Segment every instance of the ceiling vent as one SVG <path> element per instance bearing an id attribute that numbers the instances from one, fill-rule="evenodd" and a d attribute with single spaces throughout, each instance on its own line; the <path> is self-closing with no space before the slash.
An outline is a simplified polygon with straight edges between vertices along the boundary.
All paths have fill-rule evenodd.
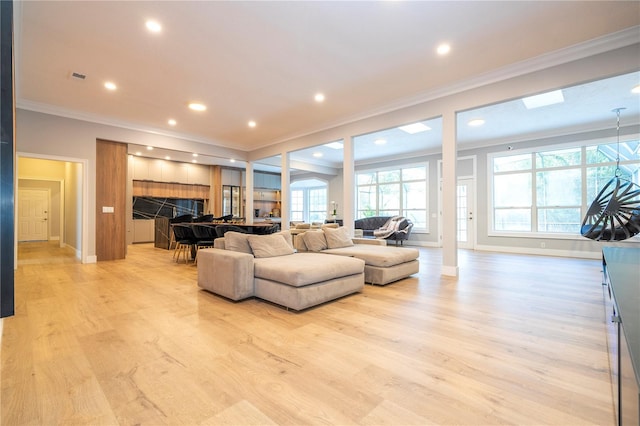
<path id="1" fill-rule="evenodd" d="M 87 75 L 76 72 L 72 72 L 71 77 L 77 79 L 81 80 L 85 80 Z"/>

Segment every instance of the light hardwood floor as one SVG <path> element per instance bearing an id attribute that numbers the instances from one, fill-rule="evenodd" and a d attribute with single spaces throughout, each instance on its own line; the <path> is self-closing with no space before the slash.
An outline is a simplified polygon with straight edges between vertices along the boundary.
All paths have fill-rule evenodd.
<path id="1" fill-rule="evenodd" d="M 420 248 L 420 274 L 384 287 L 366 286 L 363 292 L 297 314 L 257 299 L 234 303 L 196 288 L 196 267 L 172 262 L 171 253 L 148 244 L 131 246 L 126 260 L 80 265 L 53 244 L 20 244 L 16 286 L 16 316 L 5 319 L 1 350 L 1 421 L 2 425 L 117 424 L 125 425 L 304 424 L 351 424 L 382 425 L 435 424 L 610 425 L 614 420 L 605 333 L 600 261 L 460 251 L 460 277 L 456 280 L 440 276 L 441 252 L 437 249 Z"/>

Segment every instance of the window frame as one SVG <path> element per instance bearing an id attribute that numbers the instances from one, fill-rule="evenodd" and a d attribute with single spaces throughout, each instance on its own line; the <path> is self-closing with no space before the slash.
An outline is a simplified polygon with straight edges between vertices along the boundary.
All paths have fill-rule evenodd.
<path id="1" fill-rule="evenodd" d="M 607 145 L 618 143 L 611 138 L 599 138 L 560 144 L 545 145 L 516 150 L 510 150 L 509 153 L 495 152 L 487 154 L 487 186 L 489 196 L 487 202 L 487 221 L 488 237 L 507 237 L 573 240 L 582 240 L 579 230 L 575 232 L 546 232 L 538 231 L 539 225 L 538 217 L 541 210 L 558 208 L 571 208 L 580 207 L 580 223 L 593 200 L 588 200 L 588 175 L 587 170 L 591 168 L 616 166 L 616 160 L 599 163 L 587 163 L 587 148 L 597 145 Z M 496 175 L 506 175 L 520 173 L 531 173 L 531 206 L 526 208 L 530 209 L 531 226 L 529 231 L 503 231 L 495 229 L 495 216 L 496 210 L 505 210 L 509 207 L 495 209 L 495 192 L 494 179 Z M 549 171 L 572 170 L 579 169 L 580 179 L 580 206 L 567 205 L 549 206 L 538 205 L 537 186 L 538 174 Z M 572 149 L 580 149 L 581 157 L 578 165 L 547 167 L 540 168 L 536 162 L 537 154 Z M 495 173 L 494 168 L 494 159 L 527 154 L 531 156 L 531 168 L 523 170 L 513 170 Z M 620 142 L 632 142 L 640 140 L 640 135 L 636 134 L 626 135 Z M 636 165 L 640 170 L 640 158 L 633 160 L 620 161 L 620 165 Z"/>
<path id="2" fill-rule="evenodd" d="M 358 198 L 360 193 L 359 186 L 374 186 L 376 189 L 375 212 L 375 216 L 380 215 L 381 208 L 380 204 L 379 189 L 379 185 L 391 185 L 396 184 L 400 187 L 399 192 L 400 199 L 398 203 L 398 210 L 400 215 L 405 215 L 405 208 L 403 183 L 425 182 L 425 227 L 418 227 L 415 223 L 412 232 L 418 233 L 429 233 L 430 220 L 430 188 L 429 184 L 430 178 L 429 171 L 429 161 L 424 161 L 380 168 L 364 168 L 356 170 L 354 178 L 355 183 L 354 206 L 355 219 L 359 219 L 365 217 L 360 215 L 359 202 Z M 402 170 L 420 167 L 425 169 L 425 180 L 419 179 L 403 180 Z M 398 171 L 400 176 L 398 181 L 389 182 L 387 181 L 379 182 L 378 173 L 390 172 L 388 171 Z M 372 174 L 373 172 L 376 176 L 376 183 L 358 185 L 358 175 L 363 174 Z M 406 209 L 408 211 L 419 211 L 423 209 Z M 388 214 L 382 214 L 383 217 Z"/>
<path id="3" fill-rule="evenodd" d="M 306 186 L 298 188 L 291 188 L 289 192 L 298 191 L 303 193 L 302 200 L 303 206 L 302 217 L 302 221 L 310 223 L 313 222 L 310 218 L 310 214 L 318 212 L 317 210 L 310 211 L 311 206 L 310 197 L 311 191 L 324 190 L 325 205 L 328 205 L 328 187 L 328 183 L 325 182 L 324 185 L 311 186 L 307 187 Z M 327 206 L 322 210 L 324 212 L 325 216 L 327 215 Z M 294 210 L 290 210 L 290 215 L 293 216 L 292 211 Z M 326 220 L 326 216 L 323 220 Z M 292 197 L 292 194 L 289 195 Z"/>

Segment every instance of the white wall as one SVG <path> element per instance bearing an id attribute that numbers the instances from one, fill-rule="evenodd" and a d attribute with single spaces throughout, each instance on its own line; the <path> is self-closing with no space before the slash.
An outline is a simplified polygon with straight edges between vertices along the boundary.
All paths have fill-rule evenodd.
<path id="1" fill-rule="evenodd" d="M 88 262 L 95 257 L 95 197 L 96 179 L 95 174 L 96 140 L 100 139 L 172 149 L 196 152 L 206 155 L 218 155 L 243 161 L 247 154 L 237 150 L 219 147 L 160 134 L 94 123 L 26 110 L 18 108 L 16 112 L 16 151 L 21 154 L 40 158 L 61 159 L 68 161 L 86 162 L 88 167 L 87 174 L 86 224 L 82 224 L 76 229 L 86 229 L 87 254 Z M 77 218 L 83 218 L 82 213 Z M 84 183 L 79 182 L 81 188 Z"/>
<path id="2" fill-rule="evenodd" d="M 380 114 L 361 120 L 279 143 L 248 153 L 207 145 L 173 137 L 70 119 L 18 109 L 17 114 L 17 152 L 85 159 L 89 167 L 87 182 L 88 188 L 88 225 L 88 245 L 90 254 L 95 255 L 95 140 L 101 139 L 155 146 L 253 161 L 343 138 L 347 135 L 358 135 L 396 126 L 401 123 L 417 121 L 457 111 L 461 111 L 541 92 L 639 70 L 638 59 L 640 43 L 629 46 L 594 55 L 526 74 L 526 70 L 512 76 L 506 75 L 496 83 L 473 86 L 469 84 L 467 89 L 445 95 L 434 95 L 430 99 L 418 101 L 415 105 Z M 448 139 L 442 142 L 447 147 L 457 144 L 455 140 Z M 435 176 L 435 165 L 430 165 L 431 177 Z M 448 190 L 455 190 L 454 182 L 449 184 Z M 581 251 L 585 249 L 582 245 L 575 250 Z M 444 211 L 444 215 L 456 213 Z M 478 159 L 479 171 L 482 162 Z M 435 191 L 430 190 L 430 199 Z"/>
<path id="3" fill-rule="evenodd" d="M 83 204 L 86 191 L 83 190 L 83 165 L 80 163 L 71 163 L 67 162 L 65 165 L 65 190 L 64 241 L 66 245 L 70 246 L 76 250 L 76 257 L 80 258 L 83 244 L 87 244 L 88 238 L 83 238 L 83 235 L 88 233 L 87 228 L 87 224 L 83 223 Z M 88 246 L 84 251 L 88 255 L 81 261 L 91 263 L 95 263 L 95 245 L 93 255 L 88 250 Z M 92 218 L 95 230 L 95 214 Z M 95 233 L 91 235 L 93 241 L 95 241 Z"/>

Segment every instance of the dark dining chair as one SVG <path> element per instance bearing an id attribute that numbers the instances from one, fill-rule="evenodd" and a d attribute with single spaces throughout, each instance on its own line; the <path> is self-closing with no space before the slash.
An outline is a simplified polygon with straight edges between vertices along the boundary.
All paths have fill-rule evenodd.
<path id="1" fill-rule="evenodd" d="M 198 217 L 193 220 L 194 223 L 201 223 L 208 222 L 212 222 L 214 218 L 214 215 L 212 214 L 207 214 Z"/>
<path id="2" fill-rule="evenodd" d="M 233 215 L 231 214 L 229 215 L 227 215 L 219 217 L 214 217 L 212 220 L 212 221 L 217 222 L 229 222 L 233 219 Z"/>
<path id="3" fill-rule="evenodd" d="M 242 233 L 249 233 L 247 229 L 233 225 L 217 225 L 216 228 L 216 233 L 218 237 L 222 238 L 226 232 L 232 231 Z"/>
<path id="4" fill-rule="evenodd" d="M 261 235 L 266 235 L 275 233 L 279 231 L 280 229 L 280 225 L 276 223 L 268 227 L 257 228 L 257 233 Z"/>
<path id="5" fill-rule="evenodd" d="M 186 224 L 179 223 L 177 224 L 173 224 L 172 227 L 176 243 L 176 245 L 173 256 L 174 260 L 179 263 L 181 256 L 184 257 L 185 263 L 188 263 L 190 257 L 195 254 L 195 249 L 197 245 L 197 239 L 191 226 Z"/>
<path id="6" fill-rule="evenodd" d="M 171 227 L 173 224 L 182 223 L 189 223 L 193 222 L 193 215 L 189 214 L 185 214 L 183 215 L 177 216 L 173 218 L 169 218 L 169 223 Z M 169 247 L 170 250 L 172 247 L 177 247 L 177 244 L 175 238 L 175 233 L 171 232 L 170 234 Z M 173 245 L 176 244 L 176 246 Z"/>
<path id="7" fill-rule="evenodd" d="M 215 225 L 194 223 L 192 226 L 193 230 L 196 240 L 196 248 L 195 263 L 197 264 L 198 255 L 198 251 L 203 248 L 214 248 L 214 240 L 217 238 L 216 227 Z"/>

